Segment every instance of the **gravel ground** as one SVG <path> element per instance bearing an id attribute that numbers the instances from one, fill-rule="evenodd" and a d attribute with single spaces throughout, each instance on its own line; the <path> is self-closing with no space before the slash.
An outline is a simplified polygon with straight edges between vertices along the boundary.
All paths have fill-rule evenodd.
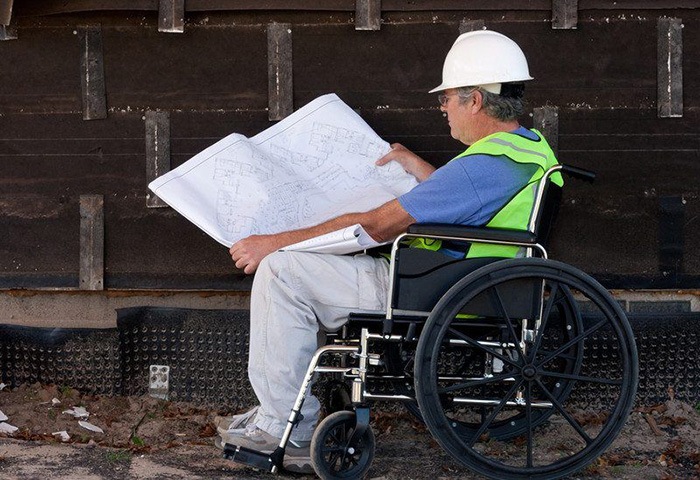
<path id="1" fill-rule="evenodd" d="M 270 478 L 270 474 L 257 471 L 225 460 L 213 445 L 215 430 L 212 422 L 214 415 L 228 413 L 216 407 L 158 400 L 148 397 L 105 397 L 85 395 L 65 387 L 34 385 L 0 391 L 0 409 L 9 419 L 5 422 L 19 428 L 11 435 L 0 435 L 0 478 L 29 480 L 46 478 L 80 480 L 115 479 L 247 479 Z M 621 434 L 604 455 L 574 478 L 671 479 L 700 478 L 700 408 L 673 400 L 663 404 L 633 412 Z M 450 458 L 433 439 L 422 424 L 405 413 L 374 412 L 372 425 L 378 442 L 375 459 L 367 479 L 462 479 L 481 478 L 470 473 Z M 90 415 L 82 420 L 102 429 L 104 433 L 94 432 L 80 425 L 77 417 L 65 412 L 77 406 L 85 408 Z M 315 477 L 282 473 L 277 477 L 295 479 L 310 479 Z M 558 431 L 555 425 L 547 435 L 556 445 Z M 65 431 L 71 437 L 64 443 L 57 432 Z"/>

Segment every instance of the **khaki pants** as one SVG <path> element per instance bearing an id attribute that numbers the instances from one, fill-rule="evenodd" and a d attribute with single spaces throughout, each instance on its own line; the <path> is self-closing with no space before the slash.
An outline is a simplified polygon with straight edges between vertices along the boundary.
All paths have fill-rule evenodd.
<path id="1" fill-rule="evenodd" d="M 344 325 L 350 312 L 385 310 L 388 282 L 388 264 L 386 260 L 365 255 L 341 256 L 303 252 L 276 252 L 265 258 L 256 272 L 252 288 L 249 363 L 249 378 L 260 403 L 260 409 L 254 423 L 261 429 L 278 438 L 282 435 L 311 358 L 316 349 L 319 330 L 335 331 Z M 306 398 L 302 410 L 303 419 L 293 431 L 292 439 L 299 441 L 310 440 L 318 419 L 320 407 L 319 401 L 309 394 Z"/>

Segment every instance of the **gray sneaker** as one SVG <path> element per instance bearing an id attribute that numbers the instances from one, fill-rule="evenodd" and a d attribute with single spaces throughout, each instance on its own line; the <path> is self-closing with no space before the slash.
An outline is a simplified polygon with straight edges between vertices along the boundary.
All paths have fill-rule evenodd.
<path id="1" fill-rule="evenodd" d="M 217 447 L 223 449 L 224 444 L 234 445 L 262 452 L 268 454 L 273 452 L 279 445 L 280 439 L 274 437 L 260 429 L 255 424 L 248 424 L 244 429 L 232 430 L 221 435 L 221 438 L 217 438 L 215 442 Z M 314 473 L 310 457 L 310 441 L 301 442 L 289 440 L 286 447 L 283 461 L 283 465 L 286 470 L 298 473 Z"/>
<path id="2" fill-rule="evenodd" d="M 254 420 L 259 408 L 259 405 L 246 412 L 241 414 L 230 416 L 216 416 L 213 420 L 219 434 L 222 435 L 226 433 L 230 430 L 236 430 L 245 428 L 250 423 Z"/>

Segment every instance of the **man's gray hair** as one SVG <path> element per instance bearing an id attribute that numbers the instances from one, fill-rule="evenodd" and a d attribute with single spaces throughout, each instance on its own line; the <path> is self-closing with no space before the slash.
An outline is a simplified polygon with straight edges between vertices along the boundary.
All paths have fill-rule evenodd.
<path id="1" fill-rule="evenodd" d="M 489 116 L 493 117 L 501 121 L 508 121 L 515 120 L 523 114 L 524 110 L 524 102 L 522 98 L 511 97 L 491 93 L 483 89 L 476 87 L 461 87 L 456 90 L 463 103 L 469 98 L 474 90 L 480 90 L 483 100 L 483 106 Z"/>

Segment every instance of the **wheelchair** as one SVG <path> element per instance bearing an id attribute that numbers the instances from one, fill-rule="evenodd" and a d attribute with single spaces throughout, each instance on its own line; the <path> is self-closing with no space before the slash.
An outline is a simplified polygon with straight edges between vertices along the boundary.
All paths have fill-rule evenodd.
<path id="1" fill-rule="evenodd" d="M 552 479 L 569 475 L 587 466 L 604 452 L 621 431 L 632 408 L 638 381 L 638 357 L 630 323 L 617 302 L 596 280 L 571 265 L 548 259 L 545 244 L 561 192 L 549 179 L 556 171 L 592 182 L 594 173 L 560 164 L 550 168 L 536 185 L 529 231 L 519 231 L 446 225 L 415 224 L 394 241 L 391 249 L 389 302 L 385 312 L 351 314 L 347 324 L 314 354 L 278 448 L 270 454 L 226 444 L 223 457 L 274 473 L 281 468 L 286 444 L 299 417 L 302 404 L 316 374 L 333 374 L 336 388 L 327 405 L 337 410 L 320 421 L 311 443 L 312 464 L 321 479 L 361 479 L 368 471 L 374 456 L 375 438 L 370 426 L 370 405 L 376 401 L 398 401 L 424 422 L 433 438 L 457 461 L 471 471 L 492 479 Z M 438 239 L 452 246 L 487 244 L 517 247 L 522 255 L 517 258 L 454 258 L 429 250 L 405 247 L 407 239 Z M 591 397 L 597 399 L 593 408 L 588 404 Z"/>

